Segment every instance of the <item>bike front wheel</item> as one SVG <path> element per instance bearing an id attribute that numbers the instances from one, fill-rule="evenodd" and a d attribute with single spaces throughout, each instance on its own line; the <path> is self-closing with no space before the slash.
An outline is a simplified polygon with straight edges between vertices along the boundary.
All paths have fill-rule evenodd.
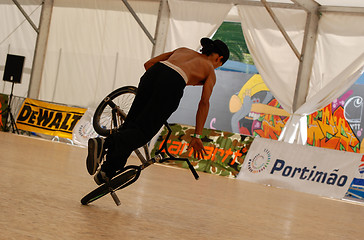
<path id="1" fill-rule="evenodd" d="M 109 183 L 110 184 L 104 184 L 94 190 L 85 196 L 81 199 L 81 203 L 82 205 L 86 205 L 102 197 L 111 192 L 111 190 L 116 191 L 120 189 L 124 188 L 135 182 L 140 175 L 140 168 L 139 168 L 135 166 L 128 166 L 125 171 L 121 174 L 113 178 Z"/>

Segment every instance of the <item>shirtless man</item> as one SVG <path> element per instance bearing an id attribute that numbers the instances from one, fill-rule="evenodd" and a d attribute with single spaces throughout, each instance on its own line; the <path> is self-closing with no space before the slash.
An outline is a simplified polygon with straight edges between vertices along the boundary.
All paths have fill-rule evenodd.
<path id="1" fill-rule="evenodd" d="M 202 85 L 203 89 L 196 116 L 196 124 L 195 131 L 189 144 L 189 148 L 193 149 L 195 158 L 202 158 L 206 153 L 201 140 L 201 135 L 209 110 L 209 101 L 216 79 L 214 70 L 224 64 L 229 57 L 229 49 L 222 41 L 203 38 L 200 41 L 203 48 L 200 53 L 187 48 L 179 48 L 171 52 L 165 53 L 151 59 L 144 64 L 146 71 L 142 77 L 138 86 L 138 91 L 124 123 L 120 129 L 106 138 L 94 138 L 89 140 L 88 145 L 87 168 L 90 175 L 94 175 L 95 182 L 99 185 L 110 179 L 116 175 L 118 171 L 123 169 L 132 151 L 148 143 L 177 108 L 183 95 L 183 91 L 186 85 Z M 105 150 L 107 150 L 106 159 L 99 168 Z"/>

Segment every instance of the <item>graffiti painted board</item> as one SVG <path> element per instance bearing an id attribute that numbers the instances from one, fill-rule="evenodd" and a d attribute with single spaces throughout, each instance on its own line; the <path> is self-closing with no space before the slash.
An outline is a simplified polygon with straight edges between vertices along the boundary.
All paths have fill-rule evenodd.
<path id="1" fill-rule="evenodd" d="M 344 94 L 330 104 L 316 112 L 308 116 L 308 131 L 307 144 L 313 146 L 353 152 L 364 152 L 364 141 L 363 143 L 364 133 L 364 85 L 355 84 L 347 90 Z"/>
<path id="2" fill-rule="evenodd" d="M 247 152 L 253 139 L 252 137 L 221 131 L 204 129 L 202 134 L 203 138 L 202 139 L 207 155 L 204 156 L 204 159 L 194 159 L 192 149 L 188 150 L 188 144 L 191 140 L 191 136 L 194 132 L 194 128 L 188 125 L 170 124 L 172 131 L 172 133 L 168 141 L 168 151 L 177 157 L 188 158 L 196 170 L 200 171 L 234 178 L 239 172 Z M 154 153 L 160 148 L 167 133 L 167 129 L 164 128 L 153 148 L 151 155 L 154 156 Z M 180 161 L 171 161 L 165 164 L 186 168 L 188 168 L 187 163 Z"/>
<path id="3" fill-rule="evenodd" d="M 257 136 L 274 139 L 278 138 L 288 119 L 289 114 L 283 110 L 281 106 L 276 99 L 275 99 L 259 74 L 249 74 L 237 72 L 216 71 L 217 81 L 212 95 L 210 101 L 210 109 L 205 126 L 206 128 L 226 131 L 244 135 Z M 179 107 L 169 120 L 171 122 L 176 122 L 190 125 L 194 124 L 198 104 L 201 94 L 201 89 L 197 87 L 186 87 L 184 96 Z"/>

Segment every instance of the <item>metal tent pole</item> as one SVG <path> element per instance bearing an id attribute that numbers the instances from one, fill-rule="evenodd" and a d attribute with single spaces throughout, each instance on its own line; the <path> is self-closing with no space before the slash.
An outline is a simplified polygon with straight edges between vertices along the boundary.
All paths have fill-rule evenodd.
<path id="1" fill-rule="evenodd" d="M 32 68 L 29 87 L 28 93 L 28 97 L 36 99 L 39 97 L 39 94 L 43 70 L 47 45 L 50 26 L 52 12 L 54 0 L 44 0 L 43 3 L 42 10 L 40 18 L 39 28 L 33 60 Z"/>

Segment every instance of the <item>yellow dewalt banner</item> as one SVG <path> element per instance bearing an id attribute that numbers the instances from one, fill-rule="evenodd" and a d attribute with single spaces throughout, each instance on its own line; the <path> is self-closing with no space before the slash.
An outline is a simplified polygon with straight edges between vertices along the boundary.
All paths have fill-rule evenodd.
<path id="1" fill-rule="evenodd" d="M 27 98 L 24 102 L 22 106 L 18 115 L 16 123 L 19 129 L 35 132 L 72 139 L 72 133 L 73 129 L 77 123 L 86 111 L 88 109 L 70 107 L 53 104 Z"/>

